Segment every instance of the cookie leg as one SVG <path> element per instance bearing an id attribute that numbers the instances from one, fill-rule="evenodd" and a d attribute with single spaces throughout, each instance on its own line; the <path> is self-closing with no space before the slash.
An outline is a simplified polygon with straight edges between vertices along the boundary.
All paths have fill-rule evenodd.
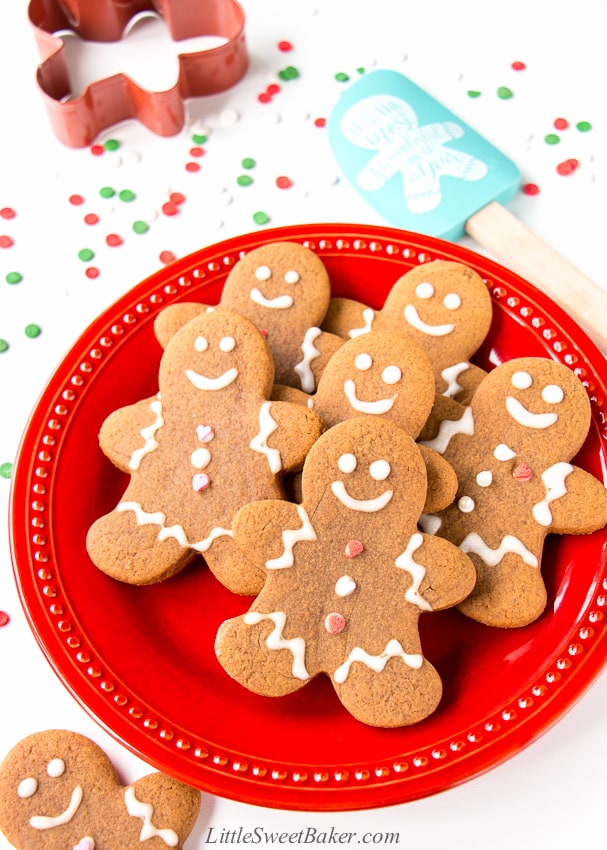
<path id="1" fill-rule="evenodd" d="M 266 696 L 282 696 L 298 690 L 311 678 L 305 666 L 305 644 L 302 638 L 284 638 L 285 615 L 281 612 L 262 614 L 250 611 L 246 615 L 226 621 L 219 628 L 215 644 L 215 649 L 218 660 L 230 676 L 255 693 Z"/>
<path id="2" fill-rule="evenodd" d="M 337 694 L 344 707 L 358 720 L 368 725 L 387 728 L 401 727 L 419 722 L 432 713 L 437 707 L 442 695 L 442 683 L 434 667 L 424 659 L 419 667 L 412 667 L 400 657 L 391 657 L 382 670 L 376 671 L 366 664 L 358 661 L 352 662 L 344 682 L 335 681 L 342 678 L 337 670 L 332 681 Z"/>
<path id="3" fill-rule="evenodd" d="M 536 620 L 545 609 L 547 598 L 546 588 L 539 568 L 527 564 L 514 554 L 507 554 L 497 566 L 490 566 L 472 552 L 471 555 L 477 574 L 476 584 L 472 592 L 457 608 L 468 617 L 489 626 L 501 628 L 515 628 L 524 626 Z"/>
<path id="4" fill-rule="evenodd" d="M 172 536 L 159 540 L 159 526 L 151 524 L 138 524 L 132 512 L 115 510 L 99 519 L 91 526 L 87 535 L 86 545 L 90 558 L 99 569 L 110 577 L 129 584 L 138 585 L 152 584 L 166 579 L 175 574 L 193 559 L 195 553 L 184 547 Z"/>

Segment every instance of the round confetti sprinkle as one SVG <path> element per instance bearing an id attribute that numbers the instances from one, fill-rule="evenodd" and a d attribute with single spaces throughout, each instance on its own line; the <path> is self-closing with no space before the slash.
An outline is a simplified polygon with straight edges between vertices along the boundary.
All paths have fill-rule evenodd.
<path id="1" fill-rule="evenodd" d="M 14 209 L 9 207 L 5 207 L 0 210 L 0 216 L 4 219 L 12 219 L 17 215 Z"/>
<path id="2" fill-rule="evenodd" d="M 176 259 L 174 253 L 168 250 L 160 252 L 159 258 L 160 262 L 166 265 L 172 262 Z"/>
<path id="3" fill-rule="evenodd" d="M 22 274 L 16 271 L 8 273 L 5 278 L 6 282 L 12 285 L 20 283 L 23 279 Z"/>
<path id="4" fill-rule="evenodd" d="M 94 253 L 91 249 L 87 248 L 82 248 L 78 253 L 78 257 L 81 261 L 85 262 L 89 262 L 94 257 Z"/>
<path id="5" fill-rule="evenodd" d="M 583 132 L 587 132 L 591 130 L 592 126 L 590 122 L 586 121 L 581 121 L 576 124 L 576 128 L 580 131 Z"/>
<path id="6" fill-rule="evenodd" d="M 38 337 L 41 333 L 41 329 L 39 325 L 32 323 L 26 326 L 24 330 L 26 336 L 32 339 Z"/>
<path id="7" fill-rule="evenodd" d="M 335 80 L 339 82 L 345 82 L 349 81 L 350 78 L 348 74 L 344 72 L 337 72 L 335 75 Z"/>
<path id="8" fill-rule="evenodd" d="M 278 72 L 278 76 L 281 80 L 286 81 L 295 79 L 300 76 L 299 71 L 293 66 L 288 66 Z"/>
<path id="9" fill-rule="evenodd" d="M 108 199 L 113 197 L 116 193 L 115 189 L 109 186 L 105 186 L 100 189 L 99 193 L 102 198 Z"/>
<path id="10" fill-rule="evenodd" d="M 179 213 L 178 205 L 170 201 L 163 203 L 162 208 L 163 215 L 169 216 L 173 216 Z"/>
<path id="11" fill-rule="evenodd" d="M 256 163 L 254 159 L 249 157 L 245 158 L 241 161 L 241 163 L 242 167 L 248 170 L 249 170 L 255 167 Z"/>
<path id="12" fill-rule="evenodd" d="M 207 141 L 207 136 L 203 134 L 193 134 L 191 138 L 192 142 L 196 145 L 201 145 L 206 143 Z"/>
<path id="13" fill-rule="evenodd" d="M 201 170 L 201 165 L 197 162 L 188 162 L 185 167 L 186 171 L 190 172 L 191 173 L 195 173 Z"/>
<path id="14" fill-rule="evenodd" d="M 467 93 L 468 97 L 473 98 L 477 98 L 481 96 L 481 92 L 477 90 L 468 90 Z"/>
<path id="15" fill-rule="evenodd" d="M 83 205 L 84 201 L 84 197 L 82 195 L 78 194 L 72 194 L 69 198 L 69 203 L 75 206 Z"/>
<path id="16" fill-rule="evenodd" d="M 3 627 L 7 625 L 10 619 L 8 614 L 4 611 L 0 611 L 0 627 Z"/>
<path id="17" fill-rule="evenodd" d="M 556 170 L 558 174 L 566 176 L 572 173 L 576 170 L 579 165 L 579 160 L 572 158 L 567 160 L 560 163 L 556 166 Z"/>
<path id="18" fill-rule="evenodd" d="M 267 91 L 264 91 L 259 94 L 257 98 L 259 102 L 264 103 L 270 103 L 272 99 L 272 94 Z"/>
<path id="19" fill-rule="evenodd" d="M 100 144 L 96 144 L 92 146 L 91 145 L 90 151 L 92 155 L 97 156 L 102 156 L 105 151 L 104 146 Z"/>
<path id="20" fill-rule="evenodd" d="M 556 118 L 553 123 L 554 123 L 554 127 L 558 130 L 566 130 L 569 126 L 569 122 L 564 118 Z"/>
<path id="21" fill-rule="evenodd" d="M 113 151 L 117 150 L 120 146 L 120 142 L 116 139 L 111 138 L 105 141 L 103 146 L 106 151 Z"/>
<path id="22" fill-rule="evenodd" d="M 0 465 L 0 477 L 6 479 L 10 479 L 12 474 L 13 464 L 10 462 L 5 462 Z"/>
<path id="23" fill-rule="evenodd" d="M 0 339 L 0 353 L 3 353 L 8 350 L 9 346 L 8 342 L 4 339 Z"/>
<path id="24" fill-rule="evenodd" d="M 285 189 L 289 188 L 293 185 L 292 181 L 289 177 L 285 176 L 280 176 L 276 178 L 276 183 L 277 187 L 281 189 Z"/>
<path id="25" fill-rule="evenodd" d="M 197 146 L 190 148 L 189 152 L 191 156 L 198 158 L 203 156 L 205 154 L 205 150 L 201 147 Z"/>
<path id="26" fill-rule="evenodd" d="M 150 229 L 147 223 L 141 220 L 138 220 L 133 223 L 132 228 L 134 232 L 138 234 L 143 234 L 145 233 Z"/>
<path id="27" fill-rule="evenodd" d="M 86 269 L 85 274 L 87 278 L 92 279 L 96 279 L 100 274 L 100 270 L 96 267 L 90 267 Z"/>
<path id="28" fill-rule="evenodd" d="M 273 96 L 277 94 L 281 91 L 281 87 L 277 84 L 273 83 L 268 85 L 266 91 L 269 95 Z"/>
<path id="29" fill-rule="evenodd" d="M 0 248 L 8 248 L 14 245 L 14 240 L 10 236 L 6 235 L 0 235 Z"/>
<path id="30" fill-rule="evenodd" d="M 94 213 L 89 213 L 84 216 L 84 222 L 88 225 L 94 225 L 98 223 L 100 219 L 98 215 Z"/>
<path id="31" fill-rule="evenodd" d="M 239 175 L 236 180 L 238 185 L 244 187 L 250 186 L 253 182 L 253 178 L 248 175 Z"/>
<path id="32" fill-rule="evenodd" d="M 520 61 L 515 61 L 513 62 L 512 62 L 511 66 L 513 70 L 518 71 L 525 70 L 526 66 L 524 62 Z"/>
<path id="33" fill-rule="evenodd" d="M 132 202 L 135 198 L 135 193 L 128 189 L 124 189 L 119 192 L 119 199 L 124 202 Z"/>
<path id="34" fill-rule="evenodd" d="M 123 243 L 123 239 L 117 234 L 111 233 L 106 236 L 106 244 L 111 247 L 115 247 L 119 246 Z"/>
<path id="35" fill-rule="evenodd" d="M 269 222 L 270 218 L 268 214 L 262 211 L 258 211 L 253 214 L 253 220 L 256 224 L 261 225 L 267 224 Z"/>
<path id="36" fill-rule="evenodd" d="M 557 134 L 551 133 L 545 135 L 544 140 L 547 144 L 554 145 L 559 143 L 560 142 L 560 138 Z"/>
<path id="37" fill-rule="evenodd" d="M 540 192 L 539 186 L 534 183 L 526 183 L 523 187 L 523 192 L 526 194 L 531 196 L 536 195 Z"/>
<path id="38" fill-rule="evenodd" d="M 314 120 L 314 126 L 321 128 L 324 128 L 326 125 L 326 120 L 325 118 L 319 117 Z"/>
<path id="39" fill-rule="evenodd" d="M 501 99 L 509 99 L 513 97 L 513 91 L 508 87 L 504 86 L 500 86 L 497 90 L 497 96 Z"/>
<path id="40" fill-rule="evenodd" d="M 169 196 L 169 200 L 176 205 L 180 205 L 184 203 L 186 199 L 182 193 L 178 192 L 171 192 Z"/>
<path id="41" fill-rule="evenodd" d="M 278 49 L 282 52 L 288 52 L 292 50 L 293 49 L 293 45 L 287 40 L 281 40 L 278 44 Z"/>

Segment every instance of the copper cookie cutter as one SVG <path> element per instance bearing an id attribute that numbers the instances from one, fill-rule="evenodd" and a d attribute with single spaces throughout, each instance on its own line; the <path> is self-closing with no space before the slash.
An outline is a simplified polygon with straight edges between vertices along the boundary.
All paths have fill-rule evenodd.
<path id="1" fill-rule="evenodd" d="M 37 70 L 36 78 L 45 103 L 53 130 L 58 139 L 69 147 L 82 147 L 91 143 L 103 130 L 123 120 L 135 119 L 160 136 L 171 136 L 180 131 L 185 121 L 184 99 L 220 93 L 236 84 L 248 69 L 248 59 L 244 31 L 245 13 L 235 0 L 30 0 L 28 14 L 42 60 Z M 109 42 L 120 40 L 126 27 L 135 16 L 146 12 L 158 14 L 165 22 L 173 41 L 208 35 L 223 37 L 225 42 L 205 51 L 178 54 L 179 72 L 176 85 L 164 91 L 151 91 L 141 87 L 125 74 L 119 73 L 90 83 L 80 96 L 72 98 L 68 68 L 63 41 L 57 33 L 68 30 L 86 41 Z"/>

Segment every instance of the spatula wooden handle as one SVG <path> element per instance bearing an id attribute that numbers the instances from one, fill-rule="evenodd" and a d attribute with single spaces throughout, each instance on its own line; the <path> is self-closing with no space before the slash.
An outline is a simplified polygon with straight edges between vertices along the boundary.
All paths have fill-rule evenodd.
<path id="1" fill-rule="evenodd" d="M 497 202 L 492 202 L 466 221 L 465 229 L 468 234 L 506 266 L 542 290 L 565 310 L 576 321 L 603 352 L 607 354 L 607 292 L 585 275 L 535 234 Z"/>

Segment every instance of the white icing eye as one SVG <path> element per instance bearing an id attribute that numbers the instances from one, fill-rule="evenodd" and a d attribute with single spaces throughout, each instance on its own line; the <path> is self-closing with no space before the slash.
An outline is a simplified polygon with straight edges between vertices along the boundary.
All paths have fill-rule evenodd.
<path id="1" fill-rule="evenodd" d="M 284 278 L 285 282 L 289 284 L 294 284 L 300 281 L 300 276 L 298 272 L 294 270 L 290 270 L 285 273 Z"/>
<path id="2" fill-rule="evenodd" d="M 220 339 L 219 347 L 222 352 L 227 353 L 233 351 L 236 345 L 236 340 L 232 337 L 228 336 Z"/>
<path id="3" fill-rule="evenodd" d="M 427 282 L 424 282 L 419 284 L 416 288 L 415 292 L 418 298 L 423 299 L 429 299 L 434 295 L 435 291 L 433 285 Z"/>
<path id="4" fill-rule="evenodd" d="M 208 348 L 208 340 L 204 337 L 201 336 L 196 338 L 194 345 L 195 350 L 199 352 L 205 352 Z"/>
<path id="5" fill-rule="evenodd" d="M 460 296 L 456 293 L 450 293 L 445 296 L 443 303 L 446 308 L 450 310 L 454 310 L 458 309 L 461 305 L 462 301 Z"/>
<path id="6" fill-rule="evenodd" d="M 458 504 L 458 509 L 464 513 L 468 513 L 473 511 L 475 506 L 474 500 L 468 496 L 464 496 L 459 499 Z"/>
<path id="7" fill-rule="evenodd" d="M 532 384 L 533 380 L 530 374 L 524 371 L 518 371 L 513 374 L 511 380 L 512 385 L 517 389 L 521 390 L 529 388 Z"/>
<path id="8" fill-rule="evenodd" d="M 369 472 L 372 478 L 377 481 L 383 481 L 388 477 L 391 471 L 390 464 L 384 460 L 377 460 L 372 463 L 369 468 Z"/>
<path id="9" fill-rule="evenodd" d="M 357 461 L 355 455 L 350 453 L 346 453 L 339 457 L 338 463 L 338 467 L 342 473 L 350 473 L 354 471 L 357 465 Z"/>
<path id="10" fill-rule="evenodd" d="M 65 764 L 63 760 L 59 758 L 56 758 L 51 760 L 47 766 L 47 773 L 49 777 L 56 778 L 60 776 L 64 773 L 65 769 Z"/>
<path id="11" fill-rule="evenodd" d="M 361 371 L 365 371 L 369 369 L 372 365 L 372 360 L 371 356 L 367 353 L 362 353 L 356 356 L 354 363 L 357 369 Z"/>
<path id="12" fill-rule="evenodd" d="M 564 397 L 564 391 L 559 385 L 546 385 L 542 391 L 542 398 L 546 403 L 553 404 L 557 404 L 563 401 Z"/>
<path id="13" fill-rule="evenodd" d="M 262 265 L 255 270 L 255 278 L 260 281 L 265 281 L 269 279 L 272 275 L 271 269 L 267 265 Z"/>
<path id="14" fill-rule="evenodd" d="M 382 378 L 383 382 L 389 385 L 395 384 L 401 379 L 402 375 L 401 369 L 394 365 L 385 368 L 382 373 Z"/>
<path id="15" fill-rule="evenodd" d="M 27 799 L 35 794 L 38 788 L 38 783 L 36 779 L 32 777 L 30 777 L 21 781 L 18 787 L 17 792 L 18 796 L 23 799 Z"/>

